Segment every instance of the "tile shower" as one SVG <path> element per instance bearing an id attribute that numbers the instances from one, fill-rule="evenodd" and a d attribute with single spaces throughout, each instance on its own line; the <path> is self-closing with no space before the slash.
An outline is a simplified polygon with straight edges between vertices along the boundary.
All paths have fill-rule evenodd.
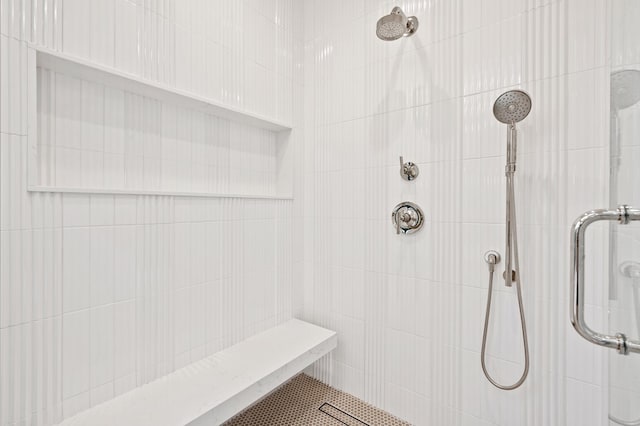
<path id="1" fill-rule="evenodd" d="M 609 205 L 609 17 L 613 0 L 332 0 L 1 0 L 0 11 L 0 425 L 55 424 L 295 317 L 337 331 L 339 346 L 305 373 L 415 425 L 607 425 L 608 399 L 607 353 L 581 339 L 568 324 L 569 228 L 574 219 L 585 210 Z M 524 386 L 508 393 L 495 389 L 483 377 L 479 359 L 488 271 L 481 254 L 504 246 L 504 127 L 493 118 L 491 108 L 499 94 L 519 87 L 532 96 L 532 113 L 519 126 L 517 196 L 522 279 L 531 353 L 531 371 Z M 112 69 L 177 91 L 196 94 L 213 102 L 289 129 L 279 132 L 160 101 L 52 70 L 31 71 L 33 46 Z M 494 294 L 495 311 L 488 346 L 488 364 L 499 380 L 512 381 L 521 373 L 523 357 L 514 291 L 499 285 Z M 375 22 L 397 5 L 421 22 L 413 37 L 385 43 L 376 37 Z M 423 229 L 411 236 L 396 236 L 390 216 L 393 207 L 406 199 L 417 203 L 426 214 Z M 587 295 L 587 316 L 596 327 L 606 322 L 608 300 L 604 289 Z M 589 255 L 590 278 L 605 280 L 606 257 L 595 249 Z M 419 165 L 420 177 L 409 183 L 398 175 L 398 156 Z M 607 239 L 605 226 L 593 232 L 595 242 Z"/>

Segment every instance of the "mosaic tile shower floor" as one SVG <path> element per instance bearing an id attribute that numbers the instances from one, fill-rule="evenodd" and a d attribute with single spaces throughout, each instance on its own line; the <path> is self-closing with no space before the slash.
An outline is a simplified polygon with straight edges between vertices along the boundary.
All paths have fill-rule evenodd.
<path id="1" fill-rule="evenodd" d="M 304 374 L 300 374 L 275 392 L 257 404 L 226 422 L 223 426 L 345 426 L 408 426 L 409 424 L 346 393 L 342 392 Z"/>

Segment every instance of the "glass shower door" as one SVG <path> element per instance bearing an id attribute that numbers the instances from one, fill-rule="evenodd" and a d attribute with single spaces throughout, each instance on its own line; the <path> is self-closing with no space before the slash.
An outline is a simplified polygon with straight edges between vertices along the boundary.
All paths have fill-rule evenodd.
<path id="1" fill-rule="evenodd" d="M 611 43 L 610 142 L 610 209 L 622 204 L 640 208 L 640 25 L 640 2 L 633 0 L 612 0 L 610 31 Z M 612 222 L 609 229 L 609 330 L 624 331 L 628 338 L 640 339 L 640 222 L 632 222 L 624 227 Z M 640 354 L 620 355 L 614 351 L 608 351 L 609 377 L 609 425 L 640 425 Z"/>

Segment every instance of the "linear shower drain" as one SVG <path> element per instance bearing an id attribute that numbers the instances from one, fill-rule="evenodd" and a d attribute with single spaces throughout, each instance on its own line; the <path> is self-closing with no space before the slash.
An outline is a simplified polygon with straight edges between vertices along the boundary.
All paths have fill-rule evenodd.
<path id="1" fill-rule="evenodd" d="M 319 410 L 343 424 L 347 426 L 371 426 L 354 416 L 340 409 L 329 403 L 325 402 L 319 408 Z"/>

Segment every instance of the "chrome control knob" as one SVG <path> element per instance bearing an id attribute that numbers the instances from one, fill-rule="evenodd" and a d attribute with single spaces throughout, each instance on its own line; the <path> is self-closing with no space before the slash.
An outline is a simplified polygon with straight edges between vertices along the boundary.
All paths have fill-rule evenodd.
<path id="1" fill-rule="evenodd" d="M 392 222 L 396 230 L 396 233 L 410 234 L 416 232 L 423 226 L 424 220 L 424 215 L 420 207 L 409 201 L 398 204 L 393 210 L 392 215 Z"/>
<path id="2" fill-rule="evenodd" d="M 404 162 L 403 156 L 400 156 L 400 174 L 403 179 L 409 181 L 415 180 L 419 174 L 419 168 L 415 163 L 411 162 Z"/>

